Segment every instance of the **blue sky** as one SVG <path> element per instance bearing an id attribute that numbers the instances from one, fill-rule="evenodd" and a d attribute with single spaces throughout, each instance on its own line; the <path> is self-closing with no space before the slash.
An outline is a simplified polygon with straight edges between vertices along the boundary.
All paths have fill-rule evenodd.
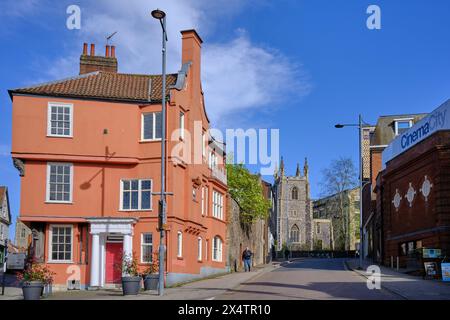
<path id="1" fill-rule="evenodd" d="M 203 0 L 173 1 L 154 1 L 134 0 L 129 2 L 100 0 L 96 1 L 3 0 L 0 5 L 0 71 L 0 185 L 8 185 L 14 220 L 19 212 L 20 180 L 9 156 L 11 140 L 11 102 L 6 90 L 29 84 L 58 79 L 77 74 L 79 56 L 83 42 L 95 42 L 102 52 L 105 34 L 119 31 L 115 39 L 120 70 L 124 72 L 159 73 L 160 35 L 159 27 L 147 13 L 156 6 L 167 11 L 168 17 L 169 43 L 168 69 L 173 72 L 179 69 L 180 51 L 179 29 L 197 28 L 204 41 L 202 69 L 207 108 L 215 125 L 222 128 L 280 128 L 280 152 L 284 157 L 288 173 L 295 173 L 296 162 L 308 157 L 313 198 L 318 196 L 321 171 L 331 160 L 342 156 L 357 159 L 357 131 L 351 128 L 340 130 L 334 129 L 335 122 L 354 123 L 361 112 L 366 122 L 374 123 L 379 115 L 428 112 L 450 98 L 450 58 L 449 23 L 450 3 L 446 0 L 411 0 L 381 1 L 347 0 L 259 1 L 253 0 L 211 1 Z M 66 25 L 66 8 L 73 3 L 82 9 L 81 30 L 67 30 Z M 366 26 L 366 8 L 372 4 L 380 5 L 382 30 L 369 30 Z"/>

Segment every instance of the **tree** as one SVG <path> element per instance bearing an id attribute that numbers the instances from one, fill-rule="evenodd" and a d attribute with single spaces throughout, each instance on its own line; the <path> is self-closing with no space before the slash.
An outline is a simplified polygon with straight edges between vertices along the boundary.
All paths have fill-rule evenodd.
<path id="1" fill-rule="evenodd" d="M 237 203 L 240 209 L 241 221 L 245 223 L 251 223 L 260 218 L 267 218 L 271 204 L 263 195 L 263 191 L 259 176 L 251 174 L 244 166 L 243 164 L 227 164 L 227 173 L 228 189 L 231 196 Z"/>
<path id="2" fill-rule="evenodd" d="M 338 159 L 332 160 L 330 166 L 322 171 L 322 180 L 320 183 L 323 196 L 330 196 L 334 195 L 337 199 L 338 217 L 341 218 L 342 230 L 340 236 L 344 244 L 345 251 L 349 249 L 349 238 L 350 234 L 349 229 L 350 219 L 349 214 L 350 210 L 345 209 L 346 204 L 344 197 L 347 191 L 356 187 L 358 182 L 357 176 L 358 176 L 356 168 L 353 162 L 350 158 L 344 158 L 342 157 Z"/>

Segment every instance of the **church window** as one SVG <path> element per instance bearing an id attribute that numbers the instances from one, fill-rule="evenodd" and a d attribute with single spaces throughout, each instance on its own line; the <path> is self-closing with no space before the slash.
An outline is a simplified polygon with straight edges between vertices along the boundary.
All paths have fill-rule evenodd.
<path id="1" fill-rule="evenodd" d="M 290 231 L 290 236 L 291 242 L 297 243 L 300 242 L 299 235 L 299 229 L 297 225 L 293 225 Z"/>
<path id="2" fill-rule="evenodd" d="M 297 200 L 298 198 L 298 188 L 296 187 L 295 186 L 292 190 L 292 198 L 293 200 Z"/>

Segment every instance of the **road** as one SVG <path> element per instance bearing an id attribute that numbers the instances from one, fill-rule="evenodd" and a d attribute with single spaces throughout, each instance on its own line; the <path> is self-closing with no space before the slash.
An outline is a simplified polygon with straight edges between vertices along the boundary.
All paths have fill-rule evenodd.
<path id="1" fill-rule="evenodd" d="M 397 300 L 402 298 L 385 290 L 369 290 L 366 285 L 366 279 L 350 270 L 347 270 L 342 259 L 303 259 L 293 261 L 278 268 L 270 272 L 264 273 L 237 287 L 215 298 L 219 300 L 263 300 L 286 299 L 317 300 L 325 299 L 330 300 L 336 299 L 349 300 Z"/>

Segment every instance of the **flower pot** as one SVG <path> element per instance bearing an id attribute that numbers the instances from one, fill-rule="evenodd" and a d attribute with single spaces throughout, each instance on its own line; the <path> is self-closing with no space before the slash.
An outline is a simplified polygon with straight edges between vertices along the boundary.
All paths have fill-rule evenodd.
<path id="1" fill-rule="evenodd" d="M 122 284 L 123 294 L 126 295 L 136 295 L 138 294 L 141 287 L 141 282 L 142 278 L 139 276 L 125 276 L 127 277 L 122 277 Z"/>
<path id="2" fill-rule="evenodd" d="M 156 290 L 158 289 L 159 279 L 159 275 L 157 274 L 149 274 L 144 277 L 144 289 L 145 291 L 152 290 Z"/>
<path id="3" fill-rule="evenodd" d="M 24 299 L 25 300 L 40 300 L 41 294 L 42 296 L 44 286 L 43 282 L 39 281 L 31 281 L 29 282 L 24 282 L 22 288 Z"/>

